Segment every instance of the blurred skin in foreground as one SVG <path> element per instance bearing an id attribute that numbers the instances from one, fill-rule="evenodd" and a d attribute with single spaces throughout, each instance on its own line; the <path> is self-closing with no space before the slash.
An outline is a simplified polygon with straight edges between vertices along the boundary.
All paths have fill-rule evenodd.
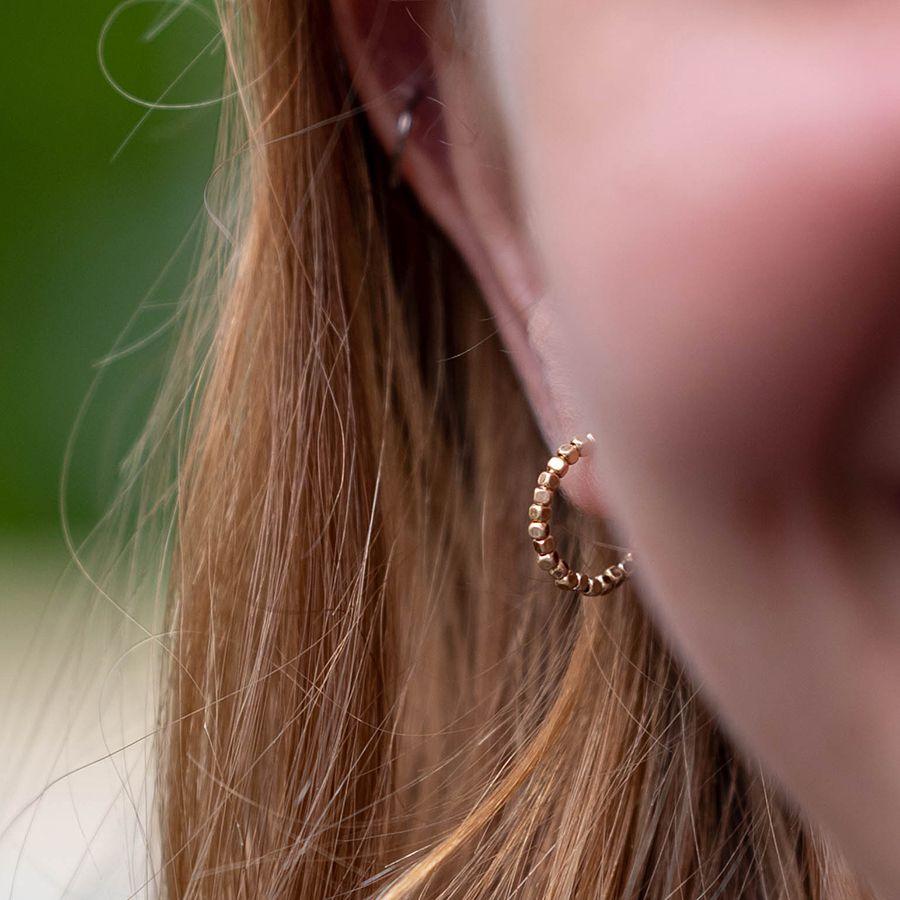
<path id="1" fill-rule="evenodd" d="M 419 77 L 435 102 L 418 112 L 402 172 L 465 257 L 484 291 L 549 442 L 592 430 L 599 446 L 594 460 L 567 483 L 573 501 L 619 523 L 624 543 L 634 547 L 643 587 L 655 615 L 737 738 L 766 765 L 887 897 L 900 895 L 895 836 L 900 830 L 900 438 L 900 13 L 898 5 L 794 2 L 788 5 L 581 3 L 562 8 L 545 0 L 499 0 L 447 12 L 445 2 L 390 3 L 375 51 L 368 43 L 377 4 L 363 0 L 333 0 L 344 42 L 375 129 L 390 148 L 402 99 L 393 88 Z"/>

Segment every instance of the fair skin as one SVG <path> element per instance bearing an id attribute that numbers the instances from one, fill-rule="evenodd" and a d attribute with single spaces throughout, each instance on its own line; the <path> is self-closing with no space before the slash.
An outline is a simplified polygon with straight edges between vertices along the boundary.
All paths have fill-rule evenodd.
<path id="1" fill-rule="evenodd" d="M 421 78 L 427 93 L 404 155 L 403 176 L 467 260 L 485 295 L 549 444 L 589 430 L 598 438 L 592 466 L 572 472 L 570 498 L 589 511 L 612 517 L 639 560 L 642 595 L 732 733 L 835 840 L 885 897 L 900 896 L 900 703 L 900 509 L 900 253 L 900 8 L 875 0 L 867 4 L 716 5 L 697 0 L 675 8 L 659 0 L 566 5 L 540 0 L 496 0 L 464 10 L 466 47 L 444 27 L 443 3 L 333 0 L 342 43 L 375 132 L 390 149 L 403 99 L 393 88 Z"/>

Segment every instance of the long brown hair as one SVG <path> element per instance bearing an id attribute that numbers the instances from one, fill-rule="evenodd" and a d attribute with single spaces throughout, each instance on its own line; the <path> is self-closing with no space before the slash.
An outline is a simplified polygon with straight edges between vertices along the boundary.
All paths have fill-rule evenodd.
<path id="1" fill-rule="evenodd" d="M 359 113 L 325 1 L 249 0 L 221 5 L 231 100 L 223 117 L 215 224 L 204 256 L 205 276 L 217 282 L 216 301 L 197 288 L 167 395 L 182 399 L 185 380 L 193 384 L 178 484 L 178 544 L 172 571 L 169 653 L 160 736 L 161 892 L 168 898 L 512 897 L 857 899 L 866 895 L 825 845 L 722 734 L 628 590 L 607 601 L 563 595 L 536 574 L 522 519 L 535 472 L 546 455 L 526 402 L 469 275 L 406 189 L 389 190 L 385 159 Z M 567 547 L 588 564 L 611 560 L 603 525 L 565 509 Z"/>

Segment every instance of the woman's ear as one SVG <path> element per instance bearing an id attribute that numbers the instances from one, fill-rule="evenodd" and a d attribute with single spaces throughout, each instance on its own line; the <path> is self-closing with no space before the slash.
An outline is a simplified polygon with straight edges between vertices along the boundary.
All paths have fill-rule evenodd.
<path id="1" fill-rule="evenodd" d="M 499 116 L 476 20 L 461 34 L 449 13 L 450 0 L 332 0 L 335 22 L 356 93 L 386 154 L 394 155 L 401 114 L 412 109 L 412 124 L 399 163 L 399 174 L 414 191 L 422 205 L 457 248 L 481 288 L 503 342 L 510 354 L 549 446 L 586 427 L 570 410 L 561 375 L 547 366 L 540 344 L 550 332 L 545 326 L 546 311 L 542 309 L 540 284 L 522 211 L 518 207 L 502 120 Z M 476 19 L 478 10 L 473 8 L 469 18 Z"/>
<path id="2" fill-rule="evenodd" d="M 429 213 L 455 242 L 463 237 L 464 223 L 450 155 L 446 121 L 447 112 L 438 77 L 440 56 L 448 51 L 449 34 L 441 0 L 333 0 L 332 6 L 340 43 L 350 70 L 354 87 L 374 132 L 389 155 L 394 155 L 400 138 L 400 119 L 404 112 L 411 114 L 411 126 L 398 159 L 398 175 L 408 183 Z"/>

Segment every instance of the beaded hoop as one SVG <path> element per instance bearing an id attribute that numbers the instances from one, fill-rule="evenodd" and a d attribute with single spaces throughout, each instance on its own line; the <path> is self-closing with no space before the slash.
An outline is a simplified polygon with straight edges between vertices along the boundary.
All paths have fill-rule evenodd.
<path id="1" fill-rule="evenodd" d="M 580 592 L 590 596 L 607 595 L 628 580 L 633 571 L 634 561 L 630 552 L 618 563 L 611 566 L 595 577 L 573 570 L 558 554 L 555 540 L 550 533 L 551 507 L 552 500 L 562 478 L 579 459 L 588 456 L 594 440 L 590 433 L 583 439 L 577 437 L 559 447 L 556 455 L 550 458 L 544 470 L 540 473 L 529 510 L 529 521 L 528 534 L 538 555 L 537 566 L 549 574 L 560 589 Z"/>

